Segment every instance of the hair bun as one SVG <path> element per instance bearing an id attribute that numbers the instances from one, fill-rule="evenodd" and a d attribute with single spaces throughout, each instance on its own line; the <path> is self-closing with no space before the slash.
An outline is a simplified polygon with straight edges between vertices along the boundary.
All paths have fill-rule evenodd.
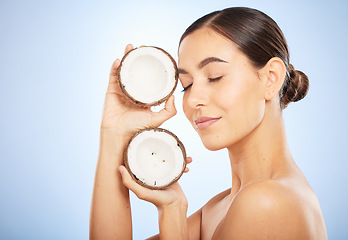
<path id="1" fill-rule="evenodd" d="M 302 71 L 296 70 L 294 69 L 293 65 L 290 64 L 290 78 L 288 83 L 286 87 L 286 91 L 284 95 L 283 96 L 283 100 L 284 108 L 291 102 L 296 102 L 304 98 L 306 95 L 309 89 L 309 80 L 307 76 Z"/>

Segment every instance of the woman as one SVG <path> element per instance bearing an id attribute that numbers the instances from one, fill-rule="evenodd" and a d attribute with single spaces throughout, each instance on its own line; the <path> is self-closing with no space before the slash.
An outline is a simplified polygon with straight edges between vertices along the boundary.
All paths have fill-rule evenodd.
<path id="1" fill-rule="evenodd" d="M 230 189 L 217 195 L 193 215 L 187 218 L 187 200 L 178 183 L 165 190 L 157 191 L 146 189 L 135 183 L 122 164 L 122 156 L 126 143 L 135 132 L 146 127 L 157 127 L 176 114 L 173 97 L 169 98 L 164 109 L 157 113 L 153 112 L 148 108 L 139 108 L 126 100 L 117 85 L 116 71 L 121 61 L 116 60 L 111 68 L 110 80 L 106 96 L 101 131 L 100 153 L 96 173 L 91 215 L 90 235 L 92 239 L 131 239 L 132 234 L 131 217 L 128 189 L 132 191 L 141 199 L 151 202 L 158 208 L 160 234 L 150 239 L 327 239 L 326 227 L 318 201 L 313 191 L 292 157 L 288 147 L 282 115 L 282 110 L 291 102 L 301 100 L 308 92 L 308 79 L 305 74 L 294 69 L 290 63 L 287 44 L 281 31 L 275 22 L 265 14 L 256 10 L 247 8 L 231 8 L 211 13 L 199 19 L 188 28 L 180 40 L 178 64 L 180 80 L 184 89 L 183 109 L 186 116 L 196 130 L 206 148 L 210 150 L 228 148 L 232 175 L 232 185 Z M 126 52 L 133 48 L 129 45 Z"/>

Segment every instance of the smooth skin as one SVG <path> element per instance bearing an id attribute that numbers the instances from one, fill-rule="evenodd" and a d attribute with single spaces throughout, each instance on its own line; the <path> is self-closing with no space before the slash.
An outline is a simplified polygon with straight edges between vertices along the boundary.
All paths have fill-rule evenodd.
<path id="1" fill-rule="evenodd" d="M 158 113 L 153 113 L 148 109 L 140 109 L 121 100 L 122 96 L 114 83 L 118 80 L 114 74 L 119 64 L 117 59 L 111 72 L 109 89 L 105 101 L 105 108 L 102 125 L 100 154 L 97 168 L 91 215 L 90 239 L 131 239 L 131 224 L 128 188 L 136 194 L 139 198 L 152 203 L 158 208 L 160 234 L 149 239 L 298 239 L 327 239 L 326 228 L 318 200 L 306 179 L 295 163 L 289 150 L 279 102 L 279 91 L 285 78 L 286 70 L 283 62 L 278 58 L 273 58 L 263 67 L 259 69 L 255 68 L 244 54 L 239 51 L 235 44 L 207 28 L 203 28 L 195 31 L 186 37 L 180 45 L 178 66 L 180 70 L 179 78 L 185 90 L 183 98 L 183 108 L 186 116 L 199 135 L 206 148 L 210 150 L 228 149 L 231 166 L 232 182 L 231 188 L 217 195 L 193 215 L 187 218 L 187 200 L 179 185 L 175 184 L 164 191 L 149 190 L 136 184 L 122 165 L 122 151 L 127 140 L 135 130 L 150 126 L 156 126 L 175 115 L 174 103 L 172 98 L 168 100 L 164 109 Z M 215 118 L 212 124 L 203 127 L 195 121 L 203 117 Z M 144 119 L 140 124 L 139 119 Z"/>
<path id="2" fill-rule="evenodd" d="M 187 232 L 186 216 L 187 206 L 187 200 L 180 187 L 179 184 L 174 184 L 169 188 L 163 191 L 156 191 L 143 188 L 132 180 L 127 171 L 123 165 L 123 153 L 128 142 L 133 135 L 141 129 L 152 127 L 157 127 L 177 113 L 174 104 L 174 96 L 170 97 L 165 104 L 165 108 L 158 112 L 152 112 L 149 107 L 139 107 L 128 100 L 121 91 L 117 82 L 117 70 L 120 64 L 120 60 L 118 58 L 113 64 L 111 69 L 109 82 L 105 99 L 100 136 L 100 147 L 91 206 L 90 227 L 90 239 L 132 239 L 132 226 L 130 205 L 128 188 L 132 189 L 140 199 L 144 199 L 153 203 L 159 208 L 162 226 L 168 221 L 167 214 L 172 220 L 184 223 L 180 227 L 177 223 L 172 226 L 177 226 L 181 229 L 175 229 L 167 233 L 169 228 L 160 229 L 162 233 L 167 234 L 180 233 L 183 232 L 183 237 Z M 128 45 L 125 50 L 125 54 L 134 48 L 132 45 Z M 176 216 L 178 208 L 181 209 L 180 215 Z M 190 163 L 192 161 L 189 157 L 186 162 Z M 120 172 L 125 174 L 122 180 Z"/>

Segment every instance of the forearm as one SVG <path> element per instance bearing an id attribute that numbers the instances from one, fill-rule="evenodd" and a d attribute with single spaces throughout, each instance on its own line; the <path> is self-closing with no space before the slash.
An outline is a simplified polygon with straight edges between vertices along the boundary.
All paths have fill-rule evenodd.
<path id="1" fill-rule="evenodd" d="M 168 240 L 172 239 L 179 240 L 188 240 L 189 238 L 188 228 L 187 215 L 187 208 L 186 204 L 178 204 L 164 207 L 158 209 L 159 213 L 159 220 L 160 240 Z"/>
<path id="2" fill-rule="evenodd" d="M 127 140 L 121 137 L 117 136 L 115 132 L 102 129 L 100 139 L 100 151 L 96 171 L 93 195 L 91 207 L 90 230 L 90 239 L 132 239 L 132 231 L 131 214 L 129 196 L 129 191 L 122 183 L 118 168 L 123 162 L 123 153 Z"/>

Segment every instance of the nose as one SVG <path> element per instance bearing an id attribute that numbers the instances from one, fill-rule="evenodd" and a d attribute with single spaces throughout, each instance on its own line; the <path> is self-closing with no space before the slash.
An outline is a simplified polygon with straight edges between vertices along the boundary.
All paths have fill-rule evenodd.
<path id="1" fill-rule="evenodd" d="M 205 106 L 207 103 L 208 95 L 206 89 L 203 88 L 200 84 L 196 83 L 191 86 L 190 90 L 187 95 L 188 95 L 186 99 L 187 104 L 192 108 L 199 108 Z"/>

